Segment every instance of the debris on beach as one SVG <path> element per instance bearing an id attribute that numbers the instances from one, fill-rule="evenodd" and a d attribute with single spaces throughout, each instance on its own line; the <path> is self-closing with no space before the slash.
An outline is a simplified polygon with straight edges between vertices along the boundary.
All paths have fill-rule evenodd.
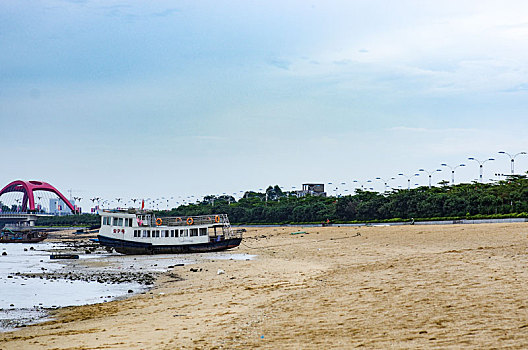
<path id="1" fill-rule="evenodd" d="M 79 259 L 79 255 L 75 254 L 52 254 L 51 256 L 50 254 L 50 259 Z"/>
<path id="2" fill-rule="evenodd" d="M 148 273 L 140 272 L 108 271 L 88 271 L 84 272 L 76 271 L 59 272 L 56 271 L 48 273 L 44 272 L 40 273 L 16 273 L 17 276 L 28 278 L 36 278 L 48 280 L 64 280 L 77 281 L 94 282 L 111 284 L 130 283 L 134 282 L 143 285 L 153 285 L 156 279 L 158 274 L 152 272 Z"/>

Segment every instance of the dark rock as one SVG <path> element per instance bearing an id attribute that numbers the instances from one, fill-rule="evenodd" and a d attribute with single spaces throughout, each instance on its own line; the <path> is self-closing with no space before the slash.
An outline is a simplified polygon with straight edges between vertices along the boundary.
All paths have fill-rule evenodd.
<path id="1" fill-rule="evenodd" d="M 7 254 L 7 252 L 2 252 L 2 256 L 6 256 Z"/>

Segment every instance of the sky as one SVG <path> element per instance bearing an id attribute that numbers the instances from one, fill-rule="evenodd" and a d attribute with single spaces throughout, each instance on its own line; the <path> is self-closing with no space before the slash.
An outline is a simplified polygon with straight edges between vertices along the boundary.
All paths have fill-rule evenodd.
<path id="1" fill-rule="evenodd" d="M 515 154 L 527 150 L 528 125 L 528 1 L 378 1 L 276 1 L 272 0 L 158 1 L 25 0 L 0 2 L 0 141 L 2 148 L 0 188 L 16 179 L 48 181 L 64 193 L 71 190 L 86 210 L 91 203 L 88 198 L 174 198 L 174 203 L 211 194 L 237 194 L 274 185 L 299 189 L 302 183 L 325 183 L 330 195 L 371 180 L 377 190 L 384 188 L 377 178 L 390 179 L 390 186 L 407 188 L 407 176 L 424 170 L 444 169 L 433 175 L 433 183 L 452 178 L 448 166 L 467 165 L 456 169 L 456 182 L 471 182 L 479 177 L 479 164 L 467 158 L 495 159 L 484 164 L 484 180 L 497 179 L 496 173 L 510 173 L 510 158 L 499 151 Z M 515 157 L 515 169 L 518 174 L 528 171 L 528 154 Z M 412 184 L 427 185 L 425 173 L 412 179 Z"/>

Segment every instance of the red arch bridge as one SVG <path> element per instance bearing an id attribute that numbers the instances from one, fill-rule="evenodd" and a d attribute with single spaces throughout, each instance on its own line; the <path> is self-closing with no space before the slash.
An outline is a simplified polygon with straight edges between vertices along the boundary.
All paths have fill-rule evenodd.
<path id="1" fill-rule="evenodd" d="M 23 194 L 20 204 L 20 210 L 16 212 L 0 212 L 0 227 L 7 223 L 11 224 L 26 225 L 33 226 L 38 216 L 49 216 L 49 214 L 43 214 L 39 213 L 35 205 L 35 199 L 34 192 L 39 191 L 51 192 L 61 199 L 64 204 L 70 209 L 72 214 L 78 213 L 78 211 L 63 194 L 50 184 L 45 182 L 32 180 L 28 181 L 16 180 L 5 186 L 0 192 L 0 197 L 5 194 L 14 192 Z"/>

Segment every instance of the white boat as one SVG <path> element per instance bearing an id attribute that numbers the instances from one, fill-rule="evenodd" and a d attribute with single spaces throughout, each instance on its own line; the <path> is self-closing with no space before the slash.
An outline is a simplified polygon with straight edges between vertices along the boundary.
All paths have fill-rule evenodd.
<path id="1" fill-rule="evenodd" d="M 150 211 L 132 209 L 120 210 L 104 210 L 99 212 L 101 219 L 101 225 L 98 236 L 99 243 L 108 248 L 112 248 L 117 252 L 125 254 L 158 254 L 203 252 L 218 251 L 236 247 L 241 243 L 243 230 L 233 230 L 226 214 L 219 214 L 199 216 L 157 217 Z"/>

